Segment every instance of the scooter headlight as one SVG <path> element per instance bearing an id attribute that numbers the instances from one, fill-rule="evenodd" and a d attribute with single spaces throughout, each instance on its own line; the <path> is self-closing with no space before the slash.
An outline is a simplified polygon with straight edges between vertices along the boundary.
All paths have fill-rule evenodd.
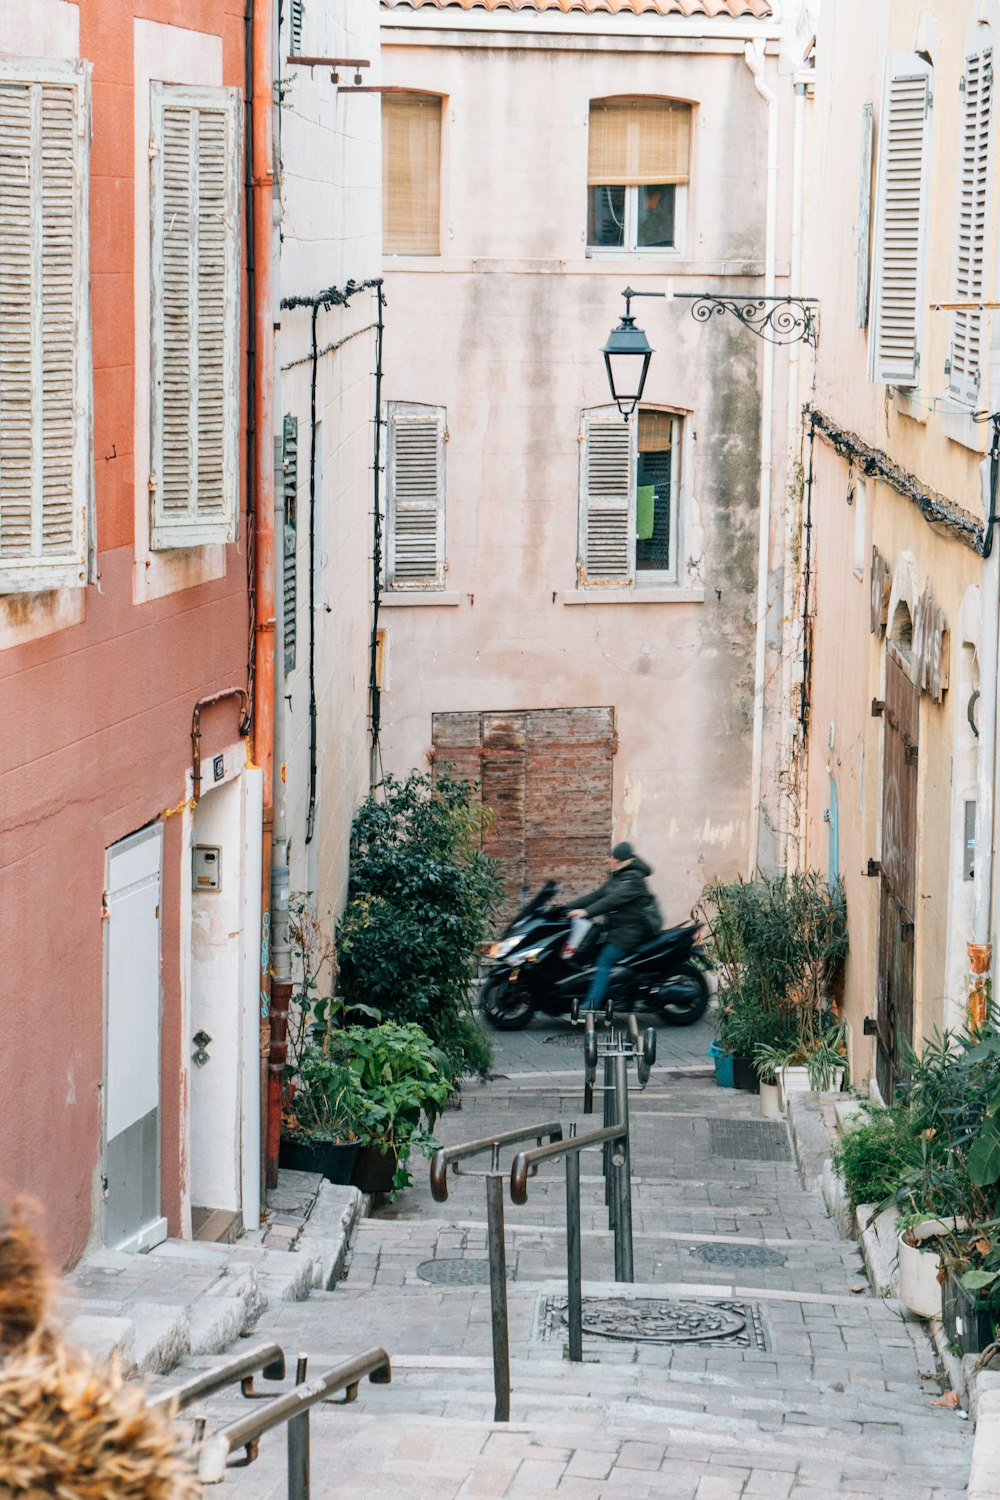
<path id="1" fill-rule="evenodd" d="M 492 944 L 490 950 L 490 957 L 494 959 L 502 959 L 515 948 L 520 940 L 515 934 L 504 938 Z"/>

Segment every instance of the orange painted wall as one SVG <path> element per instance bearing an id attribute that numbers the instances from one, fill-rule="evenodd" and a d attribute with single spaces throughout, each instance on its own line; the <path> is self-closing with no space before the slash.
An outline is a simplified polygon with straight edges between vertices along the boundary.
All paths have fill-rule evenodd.
<path id="1" fill-rule="evenodd" d="M 80 0 L 80 54 L 94 64 L 91 213 L 96 491 L 100 586 L 86 589 L 83 624 L 0 652 L 0 972 L 4 1045 L 0 1050 L 0 1176 L 4 1189 L 29 1192 L 46 1209 L 48 1238 L 63 1264 L 81 1255 L 91 1230 L 94 1185 L 100 1162 L 103 987 L 102 889 L 106 846 L 153 821 L 184 797 L 194 701 L 227 686 L 245 686 L 247 665 L 246 521 L 241 517 L 240 542 L 227 548 L 225 577 L 139 606 L 132 603 L 134 364 L 133 236 L 149 229 L 134 224 L 133 20 L 138 17 L 222 36 L 226 85 L 244 86 L 243 0 Z M 178 1231 L 181 1188 L 180 892 L 182 876 L 180 819 L 165 823 L 163 897 L 162 1203 L 173 1234 Z M 204 753 L 236 738 L 236 710 L 223 704 L 205 718 Z M 38 595 L 18 601 L 24 612 L 44 606 Z"/>

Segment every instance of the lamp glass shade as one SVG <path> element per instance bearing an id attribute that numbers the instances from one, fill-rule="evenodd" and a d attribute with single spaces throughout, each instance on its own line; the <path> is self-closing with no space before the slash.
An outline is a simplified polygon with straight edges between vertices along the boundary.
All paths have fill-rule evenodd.
<path id="1" fill-rule="evenodd" d="M 653 349 L 649 344 L 644 331 L 635 327 L 631 318 L 623 318 L 619 327 L 612 331 L 603 350 L 612 398 L 627 419 L 641 398 Z"/>

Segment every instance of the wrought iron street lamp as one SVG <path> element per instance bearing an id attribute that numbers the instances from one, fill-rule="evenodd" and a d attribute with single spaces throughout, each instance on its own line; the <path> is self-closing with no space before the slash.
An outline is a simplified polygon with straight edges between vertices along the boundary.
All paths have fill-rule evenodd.
<path id="1" fill-rule="evenodd" d="M 631 297 L 636 294 L 627 288 L 623 294 L 626 300 L 626 311 L 617 328 L 612 330 L 602 351 L 604 356 L 612 398 L 627 421 L 641 399 L 650 361 L 653 351 L 643 330 L 636 327 L 630 308 Z"/>
<path id="2" fill-rule="evenodd" d="M 637 291 L 627 286 L 622 293 L 626 301 L 626 312 L 617 328 L 612 331 L 603 350 L 612 397 L 625 419 L 629 418 L 641 398 L 653 351 L 643 330 L 636 328 L 631 312 L 631 300 L 636 297 L 654 297 L 690 301 L 692 315 L 698 322 L 707 322 L 715 315 L 731 314 L 749 330 L 772 344 L 783 346 L 801 342 L 816 348 L 818 343 L 818 299 L 787 296 L 723 296 L 712 293 L 674 293 L 672 289 L 665 291 Z"/>

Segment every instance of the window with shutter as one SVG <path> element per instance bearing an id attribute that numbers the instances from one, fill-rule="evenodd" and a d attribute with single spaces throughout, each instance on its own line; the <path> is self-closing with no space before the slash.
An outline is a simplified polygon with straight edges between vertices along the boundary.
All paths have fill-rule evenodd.
<path id="1" fill-rule="evenodd" d="M 284 669 L 286 674 L 294 670 L 296 663 L 297 625 L 297 510 L 298 488 L 298 422 L 294 415 L 285 415 L 283 423 L 282 460 L 283 466 L 284 520 L 283 575 L 283 623 Z"/>
<path id="2" fill-rule="evenodd" d="M 290 0 L 290 48 L 292 56 L 301 54 L 303 22 L 303 0 Z"/>
<path id="3" fill-rule="evenodd" d="M 966 60 L 959 186 L 958 229 L 955 268 L 955 300 L 974 302 L 983 298 L 984 264 L 986 247 L 992 95 L 992 49 L 970 55 Z M 977 404 L 982 360 L 982 313 L 971 309 L 959 309 L 952 314 L 949 391 L 958 400 L 973 405 Z"/>
<path id="4" fill-rule="evenodd" d="M 917 384 L 922 338 L 928 168 L 929 164 L 930 66 L 915 55 L 895 55 L 888 60 L 879 129 L 881 137 L 876 202 L 876 238 L 874 260 L 872 324 L 870 336 L 870 378 L 877 382 L 907 388 Z"/>
<path id="5" fill-rule="evenodd" d="M 92 385 L 88 208 L 89 197 L 90 64 L 0 62 L 0 593 L 35 591 L 87 584 L 93 573 Z"/>
<path id="6" fill-rule="evenodd" d="M 582 583 L 628 583 L 633 577 L 631 536 L 633 528 L 633 423 L 624 423 L 616 408 L 604 408 L 599 412 L 585 413 L 583 426 L 579 554 L 578 567 Z"/>
<path id="7" fill-rule="evenodd" d="M 389 403 L 388 411 L 387 518 L 387 582 L 392 589 L 441 587 L 445 570 L 444 535 L 446 409 L 412 403 Z"/>
<path id="8" fill-rule="evenodd" d="M 151 545 L 155 550 L 235 540 L 239 460 L 240 209 L 241 105 L 236 89 L 196 88 L 152 84 L 152 402 Z"/>

